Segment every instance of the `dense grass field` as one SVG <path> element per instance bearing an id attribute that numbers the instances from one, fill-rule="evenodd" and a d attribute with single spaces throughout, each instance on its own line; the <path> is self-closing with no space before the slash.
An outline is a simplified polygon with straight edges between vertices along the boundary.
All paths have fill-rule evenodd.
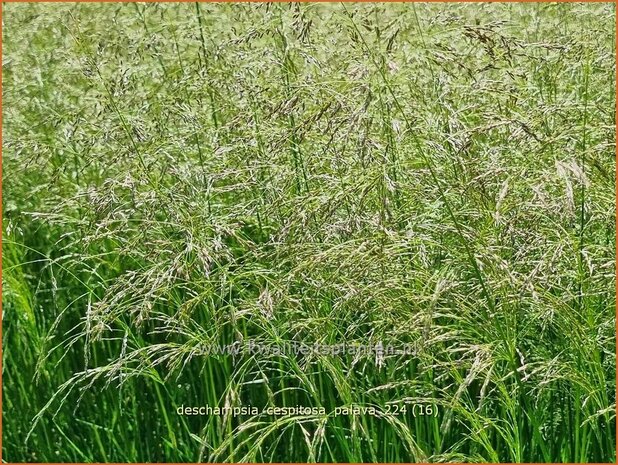
<path id="1" fill-rule="evenodd" d="M 11 462 L 197 462 L 445 462 L 615 462 L 615 13 L 613 4 L 10 4 L 3 5 L 3 26 L 2 459 Z M 302 343 L 313 348 L 300 354 L 289 350 L 218 352 L 212 347 L 281 347 Z M 376 350 L 332 353 L 314 349 L 319 346 L 362 345 Z M 222 407 L 223 414 L 186 415 L 185 408 Z M 255 408 L 237 416 L 232 408 Z"/>

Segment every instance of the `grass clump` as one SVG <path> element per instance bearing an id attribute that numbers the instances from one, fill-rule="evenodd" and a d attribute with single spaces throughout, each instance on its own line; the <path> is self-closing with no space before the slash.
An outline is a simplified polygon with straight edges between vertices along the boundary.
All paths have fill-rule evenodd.
<path id="1" fill-rule="evenodd" d="M 3 110 L 3 458 L 11 462 L 220 462 L 606 462 L 615 461 L 615 42 L 612 4 L 11 4 L 4 5 Z M 206 353 L 211 347 L 249 344 L 280 346 L 290 343 L 395 347 L 414 346 L 414 353 Z M 178 415 L 178 407 L 258 407 L 258 415 Z M 311 407 L 310 413 L 271 414 L 268 407 Z M 336 414 L 344 408 L 365 409 L 363 414 Z"/>

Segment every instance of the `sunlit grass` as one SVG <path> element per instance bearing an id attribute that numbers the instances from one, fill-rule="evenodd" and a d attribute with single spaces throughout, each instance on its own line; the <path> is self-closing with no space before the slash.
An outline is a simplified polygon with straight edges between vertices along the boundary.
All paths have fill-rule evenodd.
<path id="1" fill-rule="evenodd" d="M 615 460 L 615 47 L 614 4 L 10 4 L 3 6 L 3 459 L 10 462 L 165 462 L 444 462 L 609 462 Z M 205 347 L 248 343 L 360 344 L 418 348 L 414 354 L 373 355 L 278 354 L 205 355 Z M 321 407 L 325 413 L 305 415 L 178 416 L 178 406 Z M 372 407 L 371 414 L 335 415 L 336 407 Z"/>

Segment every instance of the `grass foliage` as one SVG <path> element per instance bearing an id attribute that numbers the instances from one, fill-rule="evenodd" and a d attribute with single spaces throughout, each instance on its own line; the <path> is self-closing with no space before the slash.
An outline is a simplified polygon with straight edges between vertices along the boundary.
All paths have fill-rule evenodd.
<path id="1" fill-rule="evenodd" d="M 3 459 L 10 461 L 111 461 L 372 462 L 459 461 L 606 462 L 615 460 L 615 29 L 613 4 L 9 4 L 4 5 L 3 105 Z M 205 355 L 206 346 L 247 342 L 416 345 L 414 355 Z M 324 406 L 325 415 L 185 416 L 175 413 L 178 406 Z M 334 415 L 335 406 L 374 406 L 374 415 Z M 412 415 L 413 405 L 433 406 L 434 416 Z M 404 415 L 387 414 L 388 405 L 409 406 Z"/>

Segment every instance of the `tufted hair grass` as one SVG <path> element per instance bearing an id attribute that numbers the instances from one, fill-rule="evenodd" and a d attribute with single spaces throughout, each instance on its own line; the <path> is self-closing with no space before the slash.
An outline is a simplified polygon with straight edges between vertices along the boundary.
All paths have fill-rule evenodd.
<path id="1" fill-rule="evenodd" d="M 378 4 L 184 4 L 10 3 L 3 6 L 3 460 L 15 462 L 611 462 L 615 461 L 615 67 L 614 4 Z M 416 346 L 414 354 L 207 354 L 207 347 L 248 343 Z M 321 407 L 323 414 L 179 416 L 179 406 Z M 371 407 L 373 414 L 335 415 L 337 407 Z"/>

